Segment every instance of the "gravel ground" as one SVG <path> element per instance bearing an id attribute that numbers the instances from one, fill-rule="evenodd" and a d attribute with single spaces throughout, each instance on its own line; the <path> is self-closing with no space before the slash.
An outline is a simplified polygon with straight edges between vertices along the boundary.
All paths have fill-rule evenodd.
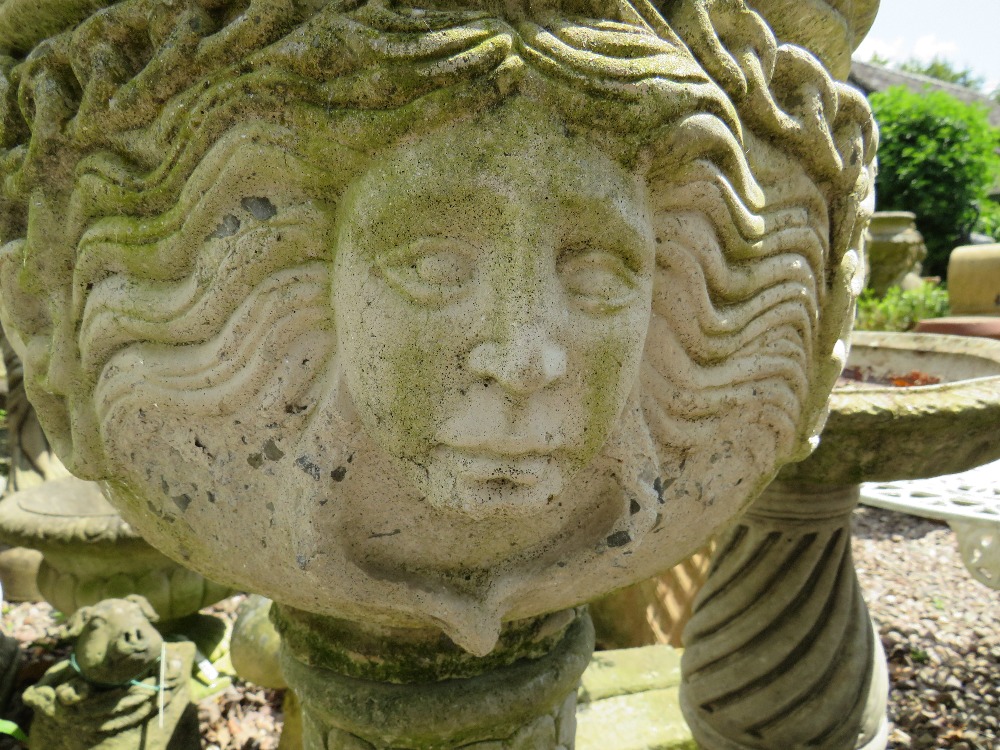
<path id="1" fill-rule="evenodd" d="M 888 658 L 892 685 L 890 699 L 890 748 L 921 750 L 1000 750 L 1000 595 L 974 581 L 963 568 L 953 534 L 946 525 L 887 511 L 863 508 L 855 513 L 855 561 Z M 276 750 L 282 723 L 281 693 L 237 682 L 234 687 L 199 704 L 204 750 Z M 25 684 L 35 681 L 44 670 L 67 652 L 58 639 L 59 622 L 47 604 L 4 605 L 3 627 L 20 640 L 28 660 L 22 674 Z M 218 616 L 230 618 L 239 599 L 234 597 L 212 609 Z M 28 718 L 23 710 L 14 716 L 24 724 Z"/>
<path id="2" fill-rule="evenodd" d="M 861 507 L 855 514 L 854 553 L 859 576 L 888 658 L 891 684 L 889 712 L 892 728 L 889 747 L 922 750 L 1000 750 L 1000 593 L 980 584 L 967 573 L 958 552 L 954 533 L 944 524 L 888 511 Z"/>

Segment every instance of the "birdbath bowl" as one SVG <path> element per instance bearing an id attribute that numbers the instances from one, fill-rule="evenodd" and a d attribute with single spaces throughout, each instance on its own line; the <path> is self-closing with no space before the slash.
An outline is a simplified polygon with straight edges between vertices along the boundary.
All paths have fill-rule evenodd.
<path id="1" fill-rule="evenodd" d="M 1000 342 L 981 338 L 927 334 L 873 333 L 855 333 L 849 366 L 878 375 L 887 373 L 906 376 L 916 371 L 941 379 L 936 384 L 901 387 L 865 383 L 841 385 L 834 391 L 830 403 L 831 413 L 818 450 L 803 462 L 785 467 L 778 479 L 805 484 L 841 485 L 869 483 L 859 490 L 863 503 L 947 522 L 955 532 L 962 557 L 971 575 L 989 587 L 1000 588 L 1000 497 L 989 472 L 984 469 L 974 476 L 964 473 L 1000 458 L 1000 442 L 995 439 L 1000 418 Z"/>
<path id="2" fill-rule="evenodd" d="M 1000 418 L 1000 343 L 989 339 L 928 334 L 856 333 L 849 365 L 873 372 L 906 375 L 916 371 L 940 378 L 940 383 L 907 387 L 852 385 L 839 386 L 832 395 L 830 419 L 824 431 L 820 447 L 807 461 L 787 467 L 778 478 L 794 476 L 797 482 L 870 483 L 860 490 L 863 503 L 947 522 L 956 533 L 962 557 L 971 575 L 992 589 L 1000 588 L 1000 495 L 990 472 L 983 468 L 975 476 L 965 473 L 1000 458 L 1000 442 L 995 437 Z"/>
<path id="3" fill-rule="evenodd" d="M 985 339 L 941 335 L 879 332 L 855 332 L 847 368 L 858 368 L 877 377 L 886 375 L 906 377 L 916 372 L 940 379 L 939 383 L 904 387 L 861 382 L 837 385 L 830 400 L 830 415 L 817 450 L 803 462 L 786 466 L 779 474 L 778 481 L 828 485 L 845 485 L 931 477 L 962 472 L 1000 458 L 1000 443 L 997 439 L 997 427 L 1000 422 L 1000 342 Z"/>

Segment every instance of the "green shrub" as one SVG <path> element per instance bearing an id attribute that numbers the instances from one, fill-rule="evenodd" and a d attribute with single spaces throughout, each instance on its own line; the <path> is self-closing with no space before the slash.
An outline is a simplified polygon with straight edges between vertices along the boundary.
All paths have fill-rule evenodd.
<path id="1" fill-rule="evenodd" d="M 914 212 L 928 248 L 928 256 L 924 266 L 926 274 L 942 276 L 946 275 L 948 255 L 955 246 L 964 242 L 976 222 L 980 206 L 987 206 L 987 194 L 1000 170 L 1000 159 L 995 152 L 1000 143 L 1000 132 L 989 125 L 985 108 L 967 104 L 943 92 L 915 93 L 903 87 L 893 87 L 869 97 L 880 128 L 879 169 L 876 186 L 878 210 L 905 210 Z"/>
<path id="2" fill-rule="evenodd" d="M 933 282 L 925 281 L 918 289 L 904 291 L 898 286 L 890 287 L 884 297 L 878 299 L 871 290 L 865 290 L 858 301 L 855 329 L 875 331 L 897 331 L 904 332 L 913 329 L 920 320 L 945 316 L 949 314 L 949 300 L 947 290 Z"/>
<path id="3" fill-rule="evenodd" d="M 980 215 L 975 227 L 975 231 L 992 237 L 996 240 L 1000 240 L 1000 205 L 992 200 L 988 200 L 980 205 Z"/>

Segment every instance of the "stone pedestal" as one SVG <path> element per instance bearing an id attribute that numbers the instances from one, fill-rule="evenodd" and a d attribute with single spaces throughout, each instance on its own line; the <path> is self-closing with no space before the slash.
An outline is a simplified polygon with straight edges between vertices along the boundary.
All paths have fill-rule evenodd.
<path id="1" fill-rule="evenodd" d="M 7 601 L 41 601 L 42 596 L 38 589 L 37 580 L 38 571 L 42 561 L 42 554 L 36 550 L 24 547 L 10 547 L 6 545 L 0 544 L 0 583 L 3 587 L 5 597 Z"/>
<path id="2" fill-rule="evenodd" d="M 698 743 L 706 750 L 761 750 L 811 748 L 827 750 L 878 750 L 886 745 L 887 672 L 881 646 L 870 622 L 853 566 L 850 547 L 850 515 L 859 498 L 859 486 L 832 486 L 773 483 L 720 543 L 708 581 L 696 600 L 695 612 L 685 632 L 686 649 L 683 659 L 682 708 Z"/>
<path id="3" fill-rule="evenodd" d="M 282 671 L 301 701 L 305 750 L 446 750 L 570 750 L 574 747 L 576 688 L 593 651 L 593 629 L 585 610 L 571 610 L 506 625 L 497 648 L 485 657 L 473 657 L 433 630 L 368 627 L 278 606 L 274 616 L 282 638 Z"/>

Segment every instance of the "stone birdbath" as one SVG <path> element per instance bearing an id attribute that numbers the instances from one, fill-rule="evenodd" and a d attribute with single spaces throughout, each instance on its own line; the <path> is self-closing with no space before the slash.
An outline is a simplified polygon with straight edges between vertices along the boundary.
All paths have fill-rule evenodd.
<path id="1" fill-rule="evenodd" d="M 841 381 L 831 396 L 829 418 L 816 451 L 802 462 L 787 465 L 739 523 L 720 543 L 710 577 L 698 596 L 685 636 L 683 705 L 696 736 L 716 733 L 746 742 L 763 741 L 762 747 L 784 747 L 782 731 L 810 709 L 818 686 L 831 679 L 857 682 L 874 657 L 879 668 L 869 673 L 873 685 L 868 697 L 883 690 L 886 672 L 877 636 L 872 637 L 865 606 L 851 568 L 849 521 L 864 482 L 923 478 L 963 471 L 1000 458 L 1000 342 L 965 337 L 902 333 L 854 332 L 847 370 L 881 382 Z M 781 702 L 733 701 L 733 695 L 751 695 L 767 674 L 794 650 L 809 673 L 782 673 Z M 840 705 L 845 714 L 867 712 L 873 719 L 860 722 L 871 730 L 858 747 L 881 747 L 886 727 L 873 717 L 877 710 L 857 694 Z M 719 684 L 717 664 L 727 662 L 748 665 L 738 678 Z M 838 728 L 815 722 L 813 740 L 831 741 Z M 735 711 L 752 711 L 756 721 L 737 732 Z M 812 636 L 787 638 L 786 628 L 797 621 L 796 632 L 809 632 Z M 833 649 L 821 634 L 832 634 L 839 645 Z"/>
<path id="2" fill-rule="evenodd" d="M 0 539 L 19 548 L 38 550 L 43 556 L 35 581 L 44 599 L 66 616 L 106 599 L 138 595 L 146 598 L 158 616 L 157 627 L 166 635 L 191 639 L 205 657 L 199 656 L 199 672 L 193 686 L 200 696 L 225 688 L 227 679 L 220 680 L 215 662 L 228 671 L 224 657 L 228 649 L 226 625 L 221 619 L 197 612 L 231 594 L 233 589 L 215 582 L 165 556 L 143 539 L 106 500 L 97 484 L 71 476 L 47 481 L 0 500 Z"/>
<path id="3" fill-rule="evenodd" d="M 941 381 L 922 385 L 875 385 L 864 383 L 839 385 L 831 395 L 829 417 L 818 449 L 805 461 L 785 467 L 779 477 L 782 481 L 829 485 L 842 485 L 932 477 L 965 471 L 1000 458 L 1000 443 L 997 439 L 997 429 L 1000 424 L 1000 343 L 990 340 L 958 336 L 880 332 L 854 332 L 848 365 L 880 375 L 889 374 L 908 376 L 916 370 Z"/>

